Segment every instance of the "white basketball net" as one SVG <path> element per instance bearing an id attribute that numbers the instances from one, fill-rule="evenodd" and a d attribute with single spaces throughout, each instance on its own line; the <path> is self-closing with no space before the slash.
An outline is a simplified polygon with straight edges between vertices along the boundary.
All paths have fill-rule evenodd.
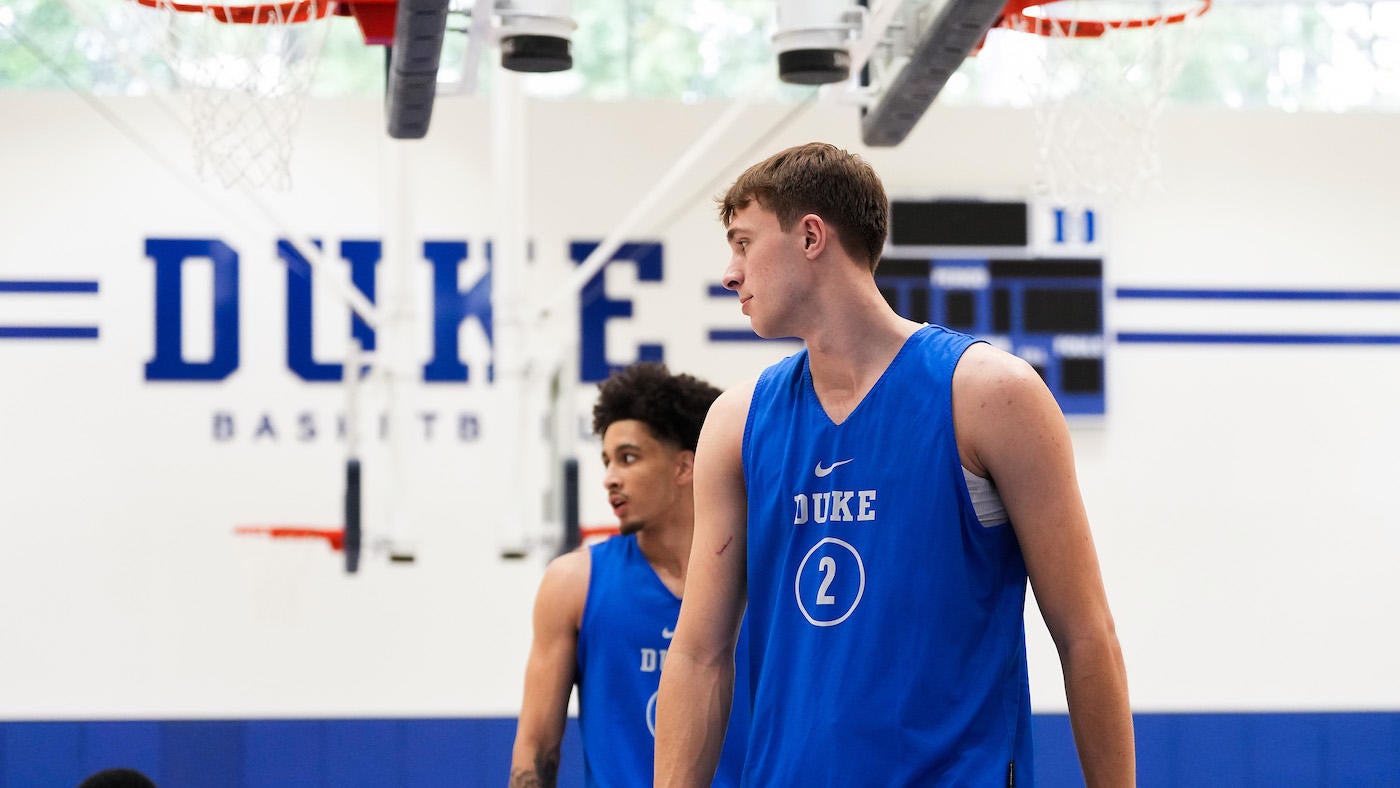
<path id="1" fill-rule="evenodd" d="M 206 4 L 201 12 L 178 12 L 171 0 L 154 0 L 154 5 L 171 17 L 167 36 L 161 36 L 161 54 L 189 103 L 196 167 L 201 179 L 218 179 L 226 188 L 241 184 L 253 188 L 290 189 L 290 165 L 293 134 L 324 43 L 329 25 L 324 13 L 332 0 L 310 0 L 301 7 L 311 9 L 305 21 L 297 21 L 290 6 L 264 6 L 257 9 L 261 24 L 244 24 L 219 21 L 249 14 L 249 5 Z"/>
<path id="2" fill-rule="evenodd" d="M 1189 42 L 1201 22 L 1194 15 L 1175 25 L 1161 21 L 1169 11 L 1159 3 L 1132 3 L 1109 6 L 1098 0 L 1067 0 L 1039 9 L 1046 16 L 1061 19 L 1142 19 L 1149 23 L 1129 28 L 1111 26 L 1099 37 L 1075 37 L 1079 24 L 1072 21 L 1068 31 L 1051 26 L 1051 35 L 1037 37 L 1041 43 L 1038 69 L 1027 69 L 1026 80 L 1035 111 L 1037 132 L 1036 185 L 1041 197 L 1063 204 L 1130 197 L 1160 186 L 1158 123 L 1165 100 L 1181 69 Z"/>

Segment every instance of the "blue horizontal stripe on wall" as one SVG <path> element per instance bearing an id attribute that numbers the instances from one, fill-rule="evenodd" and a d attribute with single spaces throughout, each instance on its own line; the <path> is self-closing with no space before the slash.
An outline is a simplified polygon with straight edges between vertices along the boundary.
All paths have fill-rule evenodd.
<path id="1" fill-rule="evenodd" d="M 1134 714 L 1139 784 L 1142 788 L 1175 787 L 1189 788 L 1291 786 L 1327 787 L 1400 785 L 1400 712 L 1339 713 L 1220 713 Z M 1037 786 L 1082 786 L 1067 715 L 1035 715 L 1034 728 Z"/>
<path id="2" fill-rule="evenodd" d="M 711 329 L 708 333 L 709 342 L 786 342 L 799 343 L 803 340 L 796 338 L 776 338 L 770 339 L 761 337 L 749 329 Z"/>
<path id="3" fill-rule="evenodd" d="M 1125 299 L 1255 300 L 1278 301 L 1400 301 L 1400 291 L 1374 290 L 1289 290 L 1267 289 L 1194 289 L 1172 288 L 1117 288 L 1115 292 L 1116 297 Z"/>
<path id="4" fill-rule="evenodd" d="M 109 768 L 137 768 L 163 788 L 359 788 L 423 788 L 506 785 L 516 722 L 509 718 L 404 719 L 0 722 L 0 785 L 27 788 L 72 788 L 90 774 Z M 1195 713 L 1134 715 L 1139 783 L 1144 788 L 1161 786 L 1249 788 L 1253 786 L 1394 786 L 1400 784 L 1400 712 L 1328 713 Z M 1046 788 L 1083 785 L 1067 715 L 1039 714 L 1034 719 L 1036 785 Z M 566 730 L 558 785 L 582 786 L 582 764 L 576 722 L 571 719 Z"/>
<path id="5" fill-rule="evenodd" d="M 59 280 L 46 281 L 36 280 L 0 280 L 0 293 L 98 293 L 98 281 L 81 281 Z"/>
<path id="6" fill-rule="evenodd" d="M 1115 339 L 1121 343 L 1204 344 L 1294 345 L 1400 345 L 1400 335 L 1379 334 L 1315 334 L 1225 333 L 1159 332 L 1118 332 Z"/>
<path id="7" fill-rule="evenodd" d="M 99 335 L 98 327 L 76 326 L 0 326 L 0 339 L 96 339 Z"/>
<path id="8" fill-rule="evenodd" d="M 434 788 L 438 786 L 505 786 L 516 725 L 515 719 L 484 718 L 476 719 L 404 719 L 0 722 L 0 786 L 23 788 L 73 788 L 86 777 L 104 769 L 127 768 L 139 770 L 163 788 Z M 583 786 L 581 753 L 575 720 L 566 727 L 559 787 Z"/>

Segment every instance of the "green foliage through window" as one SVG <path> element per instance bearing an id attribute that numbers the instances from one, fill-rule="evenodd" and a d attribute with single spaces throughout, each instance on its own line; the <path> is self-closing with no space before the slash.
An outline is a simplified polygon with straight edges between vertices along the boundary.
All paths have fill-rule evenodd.
<path id="1" fill-rule="evenodd" d="M 1296 111 L 1400 111 L 1400 0 L 1370 2 L 1220 3 L 1181 37 L 1180 62 L 1166 97 L 1172 103 Z M 604 101 L 631 99 L 696 101 L 762 93 L 796 100 L 807 92 L 779 85 L 769 40 L 775 0 L 575 0 L 574 14 L 578 27 L 573 40 L 574 70 L 559 75 L 528 75 L 524 84 L 531 95 Z M 0 89 L 84 89 L 100 94 L 139 94 L 170 89 L 171 75 L 154 53 L 153 37 L 163 33 L 161 14 L 126 0 L 9 0 L 0 9 Z M 378 95 L 384 90 L 384 48 L 365 46 L 352 19 L 332 19 L 312 91 L 315 95 Z M 968 60 L 938 100 L 953 105 L 1023 105 L 1028 97 L 1016 69 L 1035 68 L 1035 59 L 993 57 L 991 42 L 981 57 Z M 442 74 L 446 93 L 461 76 L 466 20 L 455 14 L 444 47 Z M 488 48 L 479 66 L 479 90 L 489 91 L 498 55 Z M 1003 43 L 1011 33 L 997 31 L 995 45 L 1034 47 L 1034 42 Z"/>

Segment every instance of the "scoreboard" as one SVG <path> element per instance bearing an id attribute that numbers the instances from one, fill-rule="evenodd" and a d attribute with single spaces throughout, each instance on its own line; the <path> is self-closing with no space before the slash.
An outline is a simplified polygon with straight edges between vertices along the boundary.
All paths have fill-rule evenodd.
<path id="1" fill-rule="evenodd" d="M 1094 257 L 1035 255 L 1032 250 L 1028 203 L 934 200 L 925 201 L 893 200 L 890 241 L 875 276 L 883 296 L 898 313 L 911 320 L 934 323 L 976 336 L 1023 358 L 1042 376 L 1066 415 L 1101 415 L 1105 412 L 1104 377 L 1103 260 Z M 1093 245 L 1093 213 L 1086 210 L 1077 243 L 1069 243 L 1065 211 L 1054 211 L 1048 245 L 1081 251 Z"/>

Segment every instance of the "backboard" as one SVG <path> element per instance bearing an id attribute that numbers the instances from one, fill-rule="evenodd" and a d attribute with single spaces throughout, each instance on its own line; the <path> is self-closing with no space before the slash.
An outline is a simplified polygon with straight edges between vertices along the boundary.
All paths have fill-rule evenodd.
<path id="1" fill-rule="evenodd" d="M 870 58 L 860 76 L 862 85 L 871 91 L 872 101 L 862 109 L 861 125 L 863 143 L 875 147 L 892 147 L 902 142 L 936 98 L 950 77 L 977 48 L 987 32 L 1000 17 L 1005 3 L 1000 0 L 887 0 L 898 4 L 883 38 L 871 51 Z M 880 13 L 876 5 L 871 14 Z"/>

